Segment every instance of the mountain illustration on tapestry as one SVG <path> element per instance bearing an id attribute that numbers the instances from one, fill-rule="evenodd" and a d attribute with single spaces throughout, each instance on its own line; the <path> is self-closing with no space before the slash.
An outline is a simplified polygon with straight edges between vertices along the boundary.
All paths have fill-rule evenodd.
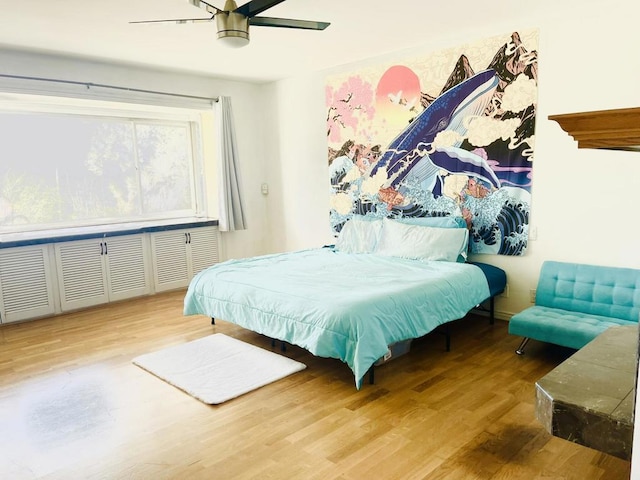
<path id="1" fill-rule="evenodd" d="M 496 72 L 499 80 L 494 96 L 497 101 L 492 102 L 485 113 L 501 120 L 505 120 L 513 118 L 520 118 L 520 125 L 515 129 L 516 137 L 522 149 L 527 147 L 521 140 L 534 136 L 536 108 L 534 104 L 529 106 L 523 113 L 517 114 L 510 112 L 495 112 L 496 105 L 500 103 L 505 87 L 515 80 L 522 73 L 537 83 L 537 54 L 535 50 L 528 52 L 522 43 L 518 32 L 513 32 L 510 44 L 505 44 L 498 50 L 490 63 L 486 66 L 485 70 L 491 69 Z M 433 96 L 423 92 L 421 96 L 421 106 L 426 109 L 437 97 L 476 74 L 469 62 L 467 56 L 463 54 L 459 58 L 446 83 L 437 96 Z M 493 144 L 485 147 L 491 158 L 496 158 L 504 149 L 500 141 L 496 140 Z M 463 144 L 463 148 L 468 149 L 474 148 L 467 142 Z M 509 45 L 514 45 L 510 49 Z"/>

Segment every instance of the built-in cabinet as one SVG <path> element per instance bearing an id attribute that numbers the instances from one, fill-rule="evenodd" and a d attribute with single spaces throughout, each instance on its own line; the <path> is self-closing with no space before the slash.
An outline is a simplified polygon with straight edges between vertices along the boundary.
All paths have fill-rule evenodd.
<path id="1" fill-rule="evenodd" d="M 219 242 L 217 225 L 175 230 L 169 230 L 127 235 L 118 235 L 82 240 L 0 249 L 0 322 L 5 323 L 35 318 L 168 290 L 186 287 L 197 272 L 219 261 L 218 246 Z"/>
<path id="2" fill-rule="evenodd" d="M 144 234 L 139 234 L 60 243 L 54 245 L 62 311 L 66 311 L 148 294 L 152 292 L 152 287 L 149 272 L 149 251 Z"/>
<path id="3" fill-rule="evenodd" d="M 201 228 L 158 232 L 150 234 L 152 256 L 154 268 L 154 284 L 157 291 L 169 290 L 187 286 L 192 277 L 201 270 L 218 262 L 219 258 L 218 251 L 217 227 L 203 227 Z"/>
<path id="4" fill-rule="evenodd" d="M 38 245 L 4 249 L 0 249 L 0 322 L 5 323 L 54 314 L 55 309 L 54 281 L 48 246 Z"/>

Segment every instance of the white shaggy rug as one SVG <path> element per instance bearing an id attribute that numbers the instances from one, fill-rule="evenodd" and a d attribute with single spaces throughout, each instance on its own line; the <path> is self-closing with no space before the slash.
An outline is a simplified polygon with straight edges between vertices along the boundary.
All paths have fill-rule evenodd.
<path id="1" fill-rule="evenodd" d="M 133 363 L 163 380 L 207 404 L 219 404 L 304 369 L 306 365 L 283 356 L 246 343 L 222 334 L 215 334 L 193 341 L 133 358 Z"/>

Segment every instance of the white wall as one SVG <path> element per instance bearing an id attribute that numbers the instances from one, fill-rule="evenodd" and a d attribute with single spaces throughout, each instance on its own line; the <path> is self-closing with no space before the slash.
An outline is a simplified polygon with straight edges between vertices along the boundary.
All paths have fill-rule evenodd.
<path id="1" fill-rule="evenodd" d="M 266 253 L 265 233 L 268 225 L 267 198 L 260 193 L 260 185 L 265 181 L 267 166 L 261 159 L 264 145 L 263 126 L 264 98 L 261 87 L 257 84 L 225 80 L 202 76 L 108 64 L 77 59 L 6 50 L 0 50 L 0 74 L 30 76 L 109 85 L 148 90 L 207 97 L 231 96 L 237 132 L 238 147 L 241 161 L 242 181 L 248 230 L 222 234 L 221 258 L 236 258 Z M 217 212 L 209 212 L 211 216 L 217 217 Z"/>
<path id="2" fill-rule="evenodd" d="M 535 288 L 541 263 L 548 259 L 611 265 L 640 267 L 640 254 L 636 251 L 638 227 L 633 226 L 640 182 L 640 154 L 634 152 L 578 150 L 575 141 L 554 122 L 547 119 L 548 115 L 588 110 L 640 106 L 640 63 L 636 60 L 640 35 L 625 7 L 634 8 L 629 0 L 607 8 L 582 11 L 578 8 L 534 12 L 514 9 L 514 21 L 501 20 L 496 25 L 462 31 L 438 42 L 394 54 L 398 58 L 460 45 L 484 38 L 532 28 L 539 28 L 539 92 L 530 227 L 537 229 L 538 239 L 530 242 L 526 255 L 519 257 L 477 255 L 471 259 L 497 265 L 506 270 L 510 287 L 510 297 L 497 300 L 498 315 L 505 319 L 529 305 L 529 291 Z M 278 122 L 268 133 L 269 182 L 272 186 L 268 207 L 272 226 L 270 247 L 274 250 L 289 250 L 321 245 L 332 241 L 328 228 L 328 191 L 324 88 L 325 75 L 336 71 L 284 80 L 265 88 L 272 98 L 270 107 Z M 350 72 L 359 65 L 376 64 L 389 56 L 342 67 Z"/>
<path id="3" fill-rule="evenodd" d="M 324 134 L 326 127 L 324 107 L 324 76 L 312 75 L 278 82 L 264 87 L 265 93 L 272 103 L 270 107 L 273 117 L 266 135 L 268 139 L 265 150 L 270 188 L 268 207 L 270 222 L 269 248 L 275 252 L 317 247 L 334 242 L 329 221 L 329 192 L 330 184 L 327 166 L 327 143 Z"/>

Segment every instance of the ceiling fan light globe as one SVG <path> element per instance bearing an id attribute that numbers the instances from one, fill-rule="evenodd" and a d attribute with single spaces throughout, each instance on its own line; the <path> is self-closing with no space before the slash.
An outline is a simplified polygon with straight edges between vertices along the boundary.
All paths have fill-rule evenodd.
<path id="1" fill-rule="evenodd" d="M 218 40 L 226 46 L 232 48 L 240 48 L 245 46 L 249 44 L 249 38 L 240 36 L 229 35 L 229 34 L 222 36 L 219 33 Z"/>

